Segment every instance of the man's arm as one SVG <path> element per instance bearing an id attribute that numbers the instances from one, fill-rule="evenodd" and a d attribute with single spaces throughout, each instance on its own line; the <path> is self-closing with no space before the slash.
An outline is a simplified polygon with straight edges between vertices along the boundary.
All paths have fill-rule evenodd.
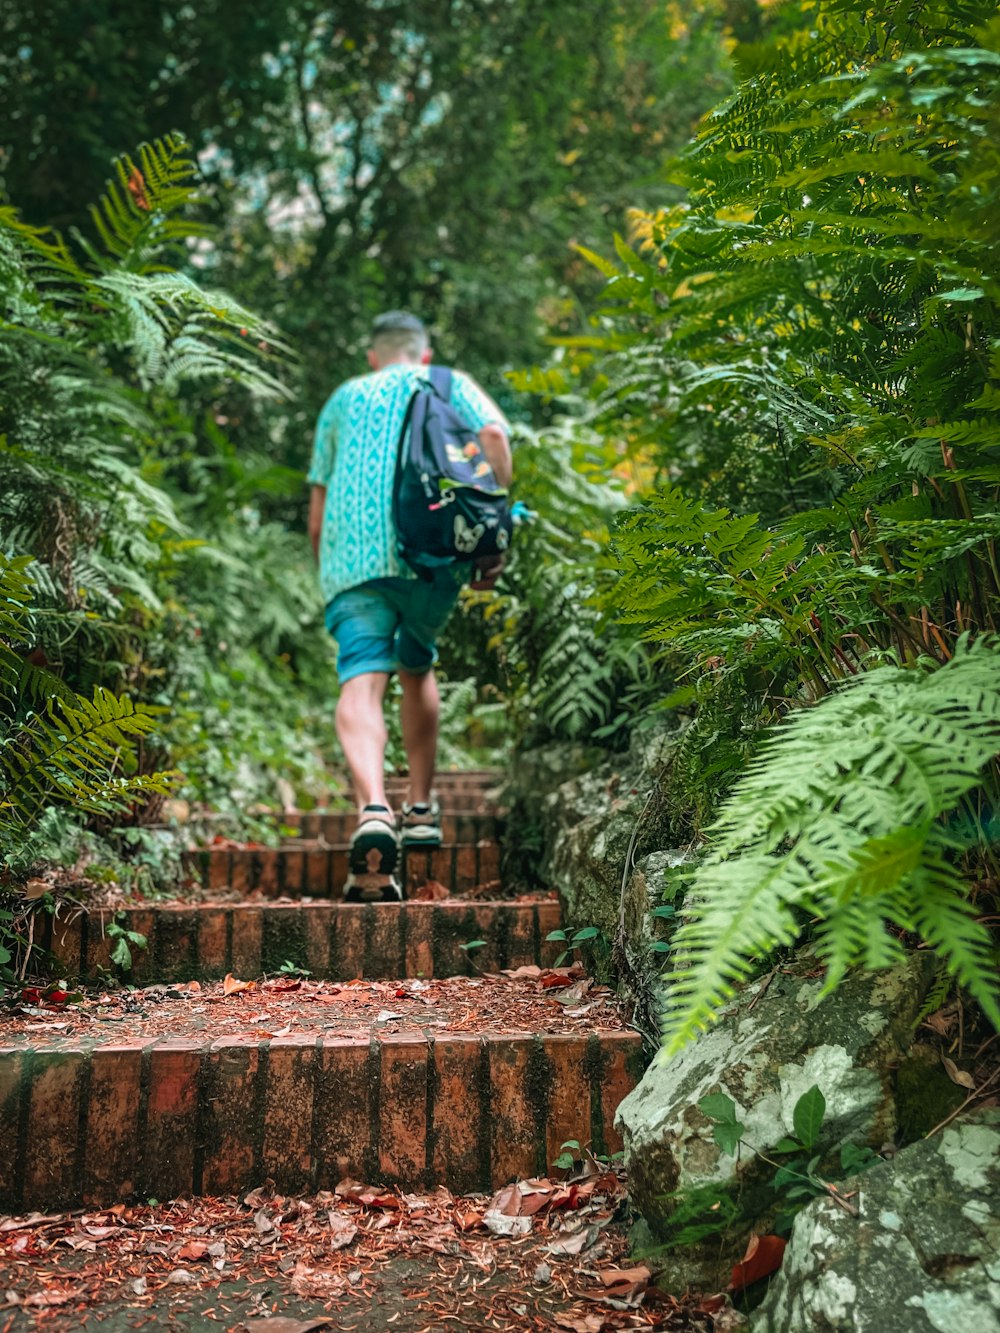
<path id="1" fill-rule="evenodd" d="M 314 554 L 318 561 L 319 555 L 319 546 L 322 530 L 327 488 L 324 486 L 313 484 L 311 492 L 308 525 L 308 531 Z"/>
<path id="2" fill-rule="evenodd" d="M 512 455 L 506 431 L 499 425 L 494 423 L 484 426 L 478 433 L 479 442 L 500 486 L 508 489 L 512 480 Z"/>

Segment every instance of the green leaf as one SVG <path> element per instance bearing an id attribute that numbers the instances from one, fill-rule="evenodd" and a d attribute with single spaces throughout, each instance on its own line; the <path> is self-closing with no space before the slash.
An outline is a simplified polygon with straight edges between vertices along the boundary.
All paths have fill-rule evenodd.
<path id="1" fill-rule="evenodd" d="M 482 939 L 478 939 L 463 943 L 459 947 L 465 951 L 473 951 L 485 946 L 488 942 Z"/>
<path id="2" fill-rule="evenodd" d="M 675 917 L 677 913 L 675 906 L 663 904 L 653 909 L 652 914 L 654 918 L 667 919 Z"/>
<path id="3" fill-rule="evenodd" d="M 806 1146 L 798 1141 L 788 1137 L 784 1137 L 775 1146 L 773 1151 L 780 1153 L 797 1152 L 802 1151 Z"/>
<path id="4" fill-rule="evenodd" d="M 715 1124 L 713 1128 L 713 1139 L 723 1152 L 731 1156 L 735 1156 L 742 1138 L 745 1126 L 739 1123 L 720 1122 Z"/>
<path id="5" fill-rule="evenodd" d="M 552 942 L 555 941 L 566 941 L 568 938 L 567 931 L 560 929 L 556 929 L 549 932 L 546 936 L 546 941 Z"/>
<path id="6" fill-rule="evenodd" d="M 577 930 L 573 936 L 573 945 L 595 939 L 601 934 L 600 929 L 594 926 L 588 926 Z"/>
<path id="7" fill-rule="evenodd" d="M 703 1096 L 698 1103 L 699 1108 L 706 1117 L 720 1123 L 736 1124 L 737 1120 L 737 1111 L 735 1102 L 726 1094 L 720 1092 Z"/>
<path id="8" fill-rule="evenodd" d="M 818 1085 L 814 1085 L 799 1098 L 793 1110 L 793 1123 L 795 1131 L 805 1148 L 810 1149 L 816 1144 L 821 1130 L 826 1108 L 825 1098 Z"/>

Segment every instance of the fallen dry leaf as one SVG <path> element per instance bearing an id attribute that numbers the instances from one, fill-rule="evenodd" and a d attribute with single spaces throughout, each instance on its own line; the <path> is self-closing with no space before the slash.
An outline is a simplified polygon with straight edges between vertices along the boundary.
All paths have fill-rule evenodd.
<path id="1" fill-rule="evenodd" d="M 223 989 L 224 995 L 228 996 L 255 988 L 255 982 L 251 981 L 244 981 L 235 979 L 231 974 L 227 974 L 223 982 Z"/>
<path id="2" fill-rule="evenodd" d="M 972 1075 L 966 1071 L 959 1069 L 955 1063 L 949 1057 L 942 1055 L 942 1063 L 949 1078 L 955 1084 L 970 1090 L 975 1089 L 975 1081 Z"/>
<path id="3" fill-rule="evenodd" d="M 760 1236 L 756 1235 L 751 1236 L 743 1259 L 733 1267 L 730 1286 L 732 1290 L 739 1291 L 764 1277 L 768 1276 L 780 1268 L 786 1244 L 784 1239 L 771 1233 Z"/>
<path id="4" fill-rule="evenodd" d="M 442 901 L 451 897 L 450 892 L 446 886 L 435 880 L 428 880 L 410 896 L 411 900 L 424 901 Z"/>

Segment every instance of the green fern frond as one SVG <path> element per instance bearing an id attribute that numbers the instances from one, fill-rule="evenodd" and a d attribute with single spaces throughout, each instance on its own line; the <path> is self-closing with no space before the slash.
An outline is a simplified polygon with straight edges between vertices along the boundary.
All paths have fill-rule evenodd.
<path id="1" fill-rule="evenodd" d="M 864 674 L 810 710 L 799 711 L 773 733 L 734 790 L 710 832 L 710 852 L 693 873 L 684 921 L 676 935 L 664 1040 L 674 1051 L 713 1020 L 714 1011 L 763 954 L 796 938 L 799 911 L 820 918 L 819 949 L 828 966 L 827 987 L 832 988 L 852 965 L 883 966 L 900 952 L 886 928 L 917 932 L 999 1026 L 1000 999 L 992 947 L 986 929 L 975 920 L 944 823 L 966 795 L 984 782 L 1000 750 L 1000 644 L 995 640 L 964 641 L 952 661 L 934 672 L 881 668 Z"/>

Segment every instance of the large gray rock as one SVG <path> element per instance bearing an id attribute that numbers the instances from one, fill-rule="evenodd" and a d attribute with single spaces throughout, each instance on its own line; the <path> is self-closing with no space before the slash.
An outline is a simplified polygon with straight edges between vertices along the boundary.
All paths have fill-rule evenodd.
<path id="1" fill-rule="evenodd" d="M 816 1200 L 797 1217 L 781 1269 L 752 1321 L 753 1333 L 996 1333 L 1000 1328 L 1000 1112 L 994 1111 L 950 1126 L 933 1137 L 902 1150 L 892 1161 L 878 1164 L 853 1181 L 860 1217 L 853 1218 L 827 1200 Z"/>
<path id="2" fill-rule="evenodd" d="M 669 1061 L 655 1061 L 635 1090 L 622 1102 L 615 1121 L 623 1134 L 632 1200 L 657 1236 L 669 1241 L 676 1201 L 666 1196 L 710 1186 L 739 1195 L 740 1212 L 749 1224 L 772 1213 L 776 1199 L 770 1183 L 775 1170 L 748 1150 L 736 1158 L 722 1153 L 712 1139 L 712 1124 L 697 1105 L 706 1094 L 723 1091 L 733 1099 L 749 1145 L 768 1156 L 782 1138 L 793 1132 L 792 1111 L 799 1096 L 818 1084 L 828 1104 L 820 1147 L 828 1155 L 846 1141 L 875 1148 L 896 1140 L 897 1118 L 892 1069 L 908 1048 L 935 963 L 919 953 L 891 972 L 849 975 L 834 995 L 821 999 L 821 978 L 777 972 L 767 986 L 759 982 L 747 988 L 714 1026 Z M 710 1284 L 722 1271 L 710 1267 L 703 1277 Z"/>

